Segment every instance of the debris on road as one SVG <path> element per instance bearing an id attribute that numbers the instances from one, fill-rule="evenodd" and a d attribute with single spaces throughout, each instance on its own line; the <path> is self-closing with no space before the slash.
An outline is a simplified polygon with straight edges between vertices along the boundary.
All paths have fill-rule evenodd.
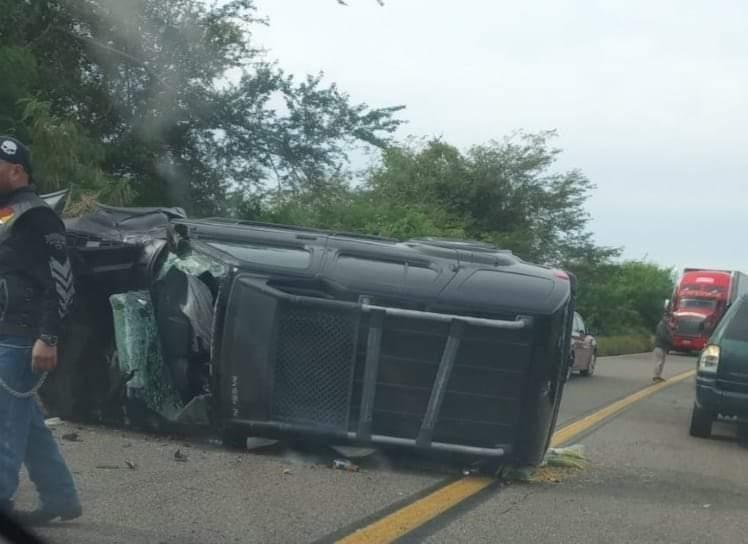
<path id="1" fill-rule="evenodd" d="M 61 438 L 64 440 L 73 442 L 77 442 L 81 441 L 79 433 L 75 432 L 63 434 Z"/>
<path id="2" fill-rule="evenodd" d="M 540 482 L 557 484 L 571 475 L 577 469 L 573 469 L 565 467 L 556 467 L 552 468 L 548 466 L 540 467 L 533 472 L 531 480 L 533 482 Z"/>
<path id="3" fill-rule="evenodd" d="M 49 418 L 45 420 L 45 425 L 49 428 L 51 428 L 63 424 L 63 420 L 61 418 L 57 417 L 52 417 L 54 418 Z"/>
<path id="4" fill-rule="evenodd" d="M 547 453 L 541 466 L 546 466 L 564 467 L 581 469 L 585 467 L 586 463 L 586 458 L 584 452 L 584 446 L 579 444 L 568 447 L 560 448 L 549 448 Z"/>
<path id="5" fill-rule="evenodd" d="M 583 445 L 575 445 L 570 447 L 558 448 L 549 448 L 540 466 L 536 467 L 509 467 L 502 473 L 501 478 L 506 481 L 513 481 L 533 483 L 543 482 L 548 483 L 557 483 L 586 467 L 586 459 Z"/>
<path id="6" fill-rule="evenodd" d="M 100 465 L 96 465 L 95 468 L 98 469 L 114 470 L 118 470 L 122 468 L 121 466 L 115 465 L 109 465 L 104 464 Z"/>
<path id="7" fill-rule="evenodd" d="M 137 464 L 131 461 L 127 460 L 128 461 L 125 461 L 127 467 L 131 470 L 136 470 L 137 468 Z"/>
<path id="8" fill-rule="evenodd" d="M 342 470 L 352 472 L 357 472 L 361 469 L 359 466 L 346 459 L 337 459 L 333 461 L 333 469 L 338 470 Z"/>
<path id="9" fill-rule="evenodd" d="M 189 458 L 186 454 L 182 453 L 180 449 L 177 449 L 174 454 L 174 460 L 178 462 L 187 462 Z"/>
<path id="10" fill-rule="evenodd" d="M 332 445 L 331 448 L 340 455 L 346 458 L 361 458 L 368 457 L 376 453 L 377 449 L 350 446 L 338 445 Z"/>
<path id="11" fill-rule="evenodd" d="M 500 475 L 501 479 L 510 482 L 514 481 L 523 482 L 531 482 L 535 471 L 534 467 L 515 467 L 511 466 L 506 468 Z"/>
<path id="12" fill-rule="evenodd" d="M 293 473 L 291 469 L 287 468 L 286 467 L 283 471 L 283 474 L 286 475 L 292 475 Z"/>

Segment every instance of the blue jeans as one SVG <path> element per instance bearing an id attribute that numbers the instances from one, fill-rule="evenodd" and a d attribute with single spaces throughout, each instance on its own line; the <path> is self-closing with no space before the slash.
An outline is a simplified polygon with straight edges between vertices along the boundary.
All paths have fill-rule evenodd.
<path id="1" fill-rule="evenodd" d="M 0 385 L 0 504 L 11 501 L 18 487 L 21 466 L 25 464 L 30 477 L 40 496 L 41 508 L 52 512 L 67 511 L 80 505 L 79 499 L 71 473 L 66 465 L 51 431 L 46 427 L 41 409 L 33 397 L 20 399 L 14 397 Z M 0 335 L 0 376 L 12 389 L 22 392 L 29 391 L 41 377 L 31 370 L 32 338 Z"/>

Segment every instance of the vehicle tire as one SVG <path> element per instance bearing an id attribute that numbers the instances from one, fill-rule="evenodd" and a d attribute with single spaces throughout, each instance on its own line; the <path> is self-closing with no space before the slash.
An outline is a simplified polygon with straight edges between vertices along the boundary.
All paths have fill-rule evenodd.
<path id="1" fill-rule="evenodd" d="M 690 426 L 690 435 L 695 437 L 704 438 L 709 438 L 711 435 L 713 421 L 714 417 L 712 413 L 699 407 L 694 404 L 692 411 Z"/>
<path id="2" fill-rule="evenodd" d="M 597 357 L 597 353 L 595 352 L 594 352 L 589 363 L 588 368 L 580 371 L 580 375 L 586 377 L 592 376 L 594 373 L 596 362 Z"/>

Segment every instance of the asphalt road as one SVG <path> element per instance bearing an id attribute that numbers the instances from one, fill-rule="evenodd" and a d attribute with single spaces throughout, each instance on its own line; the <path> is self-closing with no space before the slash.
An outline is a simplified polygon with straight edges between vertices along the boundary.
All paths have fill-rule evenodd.
<path id="1" fill-rule="evenodd" d="M 566 386 L 559 416 L 558 426 L 561 426 L 601 408 L 650 384 L 653 368 L 653 360 L 651 354 L 634 355 L 602 358 L 598 360 L 595 374 L 590 377 L 583 377 L 575 374 Z M 689 357 L 677 356 L 669 356 L 663 373 L 666 378 L 695 367 L 695 360 Z"/>
<path id="2" fill-rule="evenodd" d="M 748 531 L 748 450 L 736 444 L 734 428 L 727 425 L 714 426 L 719 436 L 709 440 L 694 439 L 688 435 L 689 415 L 693 397 L 693 382 L 691 378 L 639 403 L 583 440 L 590 464 L 586 470 L 562 482 L 509 486 L 495 492 L 458 518 L 447 519 L 405 540 L 433 543 L 470 542 L 551 542 L 555 544 L 612 542 L 619 543 L 727 543 L 746 542 Z"/>
<path id="3" fill-rule="evenodd" d="M 281 543 L 323 541 L 345 533 L 442 485 L 451 475 L 418 459 L 376 455 L 364 461 L 360 472 L 333 471 L 329 466 L 337 454 L 324 448 L 310 451 L 279 447 L 262 453 L 236 453 L 214 446 L 98 428 L 63 425 L 54 428 L 58 436 L 77 431 L 81 441 L 61 440 L 63 451 L 76 476 L 86 511 L 80 520 L 40 531 L 51 542 L 116 543 L 236 542 Z M 513 542 L 691 542 L 708 534 L 710 542 L 740 542 L 747 526 L 740 515 L 748 504 L 748 473 L 744 450 L 732 440 L 696 440 L 687 435 L 693 383 L 691 379 L 654 394 L 579 440 L 587 449 L 589 467 L 564 477 L 560 483 L 536 483 L 494 487 L 410 534 L 405 541 L 454 542 L 493 542 L 509 539 Z M 650 384 L 652 363 L 649 355 L 599 359 L 596 375 L 589 378 L 575 376 L 567 386 L 560 416 L 562 426 Z M 666 377 L 694 368 L 694 359 L 676 356 L 668 359 Z M 30 506 L 34 500 L 29 482 L 23 479 L 18 501 L 19 507 Z M 176 450 L 187 457 L 183 462 L 175 459 Z"/>

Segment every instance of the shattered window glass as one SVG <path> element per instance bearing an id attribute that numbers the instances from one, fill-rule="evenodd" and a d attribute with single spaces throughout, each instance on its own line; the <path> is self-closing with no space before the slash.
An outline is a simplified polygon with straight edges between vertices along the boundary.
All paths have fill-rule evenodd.
<path id="1" fill-rule="evenodd" d="M 182 406 L 174 388 L 173 382 L 163 360 L 151 298 L 147 291 L 131 291 L 126 293 L 114 294 L 110 298 L 113 314 L 119 366 L 122 373 L 133 375 L 127 383 L 127 396 L 130 402 L 141 402 L 149 409 L 168 419 L 175 419 Z"/>
<path id="2" fill-rule="evenodd" d="M 215 277 L 223 277 L 227 272 L 225 264 L 218 261 L 205 255 L 195 252 L 185 257 L 179 257 L 171 253 L 167 257 L 159 272 L 158 278 L 164 277 L 169 270 L 174 267 L 188 274 L 199 275 L 208 272 Z"/>

